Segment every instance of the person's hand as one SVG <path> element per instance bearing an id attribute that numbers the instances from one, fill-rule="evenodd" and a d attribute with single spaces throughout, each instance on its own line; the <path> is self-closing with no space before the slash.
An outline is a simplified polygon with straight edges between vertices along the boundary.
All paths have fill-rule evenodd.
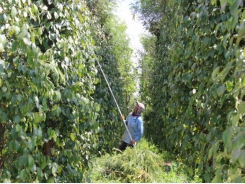
<path id="1" fill-rule="evenodd" d="M 130 142 L 131 145 L 135 145 L 136 141 L 132 139 Z"/>
<path id="2" fill-rule="evenodd" d="M 124 120 L 124 116 L 122 114 L 121 117 L 120 117 L 123 122 Z"/>

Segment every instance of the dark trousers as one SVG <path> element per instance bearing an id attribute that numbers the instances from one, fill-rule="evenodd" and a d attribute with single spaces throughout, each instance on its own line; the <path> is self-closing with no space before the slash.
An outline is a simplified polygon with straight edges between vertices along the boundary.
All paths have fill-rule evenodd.
<path id="1" fill-rule="evenodd" d="M 133 148 L 133 145 L 127 143 L 123 141 L 122 140 L 119 146 L 119 148 L 122 152 L 123 151 L 127 148 L 126 147 L 130 146 L 129 147 Z"/>

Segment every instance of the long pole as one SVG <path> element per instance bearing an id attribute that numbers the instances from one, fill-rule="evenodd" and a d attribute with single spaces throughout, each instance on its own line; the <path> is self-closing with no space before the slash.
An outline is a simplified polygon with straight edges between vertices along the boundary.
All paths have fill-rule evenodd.
<path id="1" fill-rule="evenodd" d="M 103 75 L 109 89 L 112 96 L 117 107 L 121 117 L 122 117 L 122 114 L 119 106 L 112 91 L 107 79 L 100 64 L 98 60 L 97 61 L 98 65 Z M 125 124 L 126 130 L 127 130 L 131 140 L 132 140 L 132 137 L 125 122 L 124 121 L 123 119 L 124 126 Z"/>

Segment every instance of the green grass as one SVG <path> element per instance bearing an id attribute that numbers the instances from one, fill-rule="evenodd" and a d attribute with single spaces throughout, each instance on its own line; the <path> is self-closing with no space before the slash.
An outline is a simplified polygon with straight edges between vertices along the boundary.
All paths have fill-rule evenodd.
<path id="1" fill-rule="evenodd" d="M 174 162 L 169 162 L 169 156 L 167 152 L 161 152 L 153 145 L 148 143 L 145 139 L 141 139 L 135 148 L 128 148 L 122 153 L 114 152 L 111 154 L 106 154 L 100 157 L 93 159 L 90 165 L 90 169 L 87 174 L 87 176 L 91 182 L 96 183 L 126 183 L 130 182 L 145 183 L 150 183 L 154 182 L 161 183 L 182 183 L 193 182 L 197 183 L 202 181 L 198 177 L 194 177 L 194 179 L 190 179 L 187 174 L 184 173 L 183 164 Z"/>

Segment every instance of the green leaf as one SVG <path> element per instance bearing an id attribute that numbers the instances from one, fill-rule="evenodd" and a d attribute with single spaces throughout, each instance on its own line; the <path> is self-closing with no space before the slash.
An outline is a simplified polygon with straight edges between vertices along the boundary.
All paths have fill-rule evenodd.
<path id="1" fill-rule="evenodd" d="M 207 37 L 205 37 L 203 41 L 203 42 L 206 48 L 209 44 L 210 42 L 210 39 Z"/>
<path id="2" fill-rule="evenodd" d="M 1 123 L 3 123 L 7 121 L 7 114 L 3 111 L 0 109 L 0 110 Z"/>
<path id="3" fill-rule="evenodd" d="M 45 98 L 43 98 L 42 101 L 42 111 L 47 111 L 48 109 L 47 103 L 47 99 Z"/>
<path id="4" fill-rule="evenodd" d="M 43 177 L 43 173 L 41 169 L 39 168 L 37 168 L 37 173 L 39 181 L 40 179 L 41 181 Z"/>
<path id="5" fill-rule="evenodd" d="M 39 113 L 34 113 L 34 123 L 40 123 L 42 120 L 41 114 Z"/>
<path id="6" fill-rule="evenodd" d="M 225 10 L 227 2 L 227 0 L 220 0 L 220 5 L 221 7 L 220 11 L 223 12 Z"/>
<path id="7" fill-rule="evenodd" d="M 12 44 L 11 50 L 12 49 L 11 51 L 13 52 L 17 50 L 18 46 L 18 42 L 17 41 L 13 41 Z M 16 62 L 17 61 L 19 60 L 14 60 L 15 64 Z M 17 59 L 19 59 L 18 56 Z"/>
<path id="8" fill-rule="evenodd" d="M 75 133 L 71 133 L 70 136 L 70 137 L 73 142 L 76 138 L 76 134 Z"/>
<path id="9" fill-rule="evenodd" d="M 220 86 L 217 90 L 217 94 L 220 96 L 222 96 L 226 89 L 224 85 Z"/>
<path id="10" fill-rule="evenodd" d="M 239 6 L 242 6 L 243 0 L 236 0 L 232 6 L 231 6 L 230 10 L 232 15 L 235 16 L 233 15 L 237 14 L 237 10 Z"/>
<path id="11" fill-rule="evenodd" d="M 244 86 L 245 86 L 245 77 L 244 77 L 241 82 L 241 85 Z M 245 51 L 245 50 L 244 49 L 244 51 Z"/>
<path id="12" fill-rule="evenodd" d="M 41 168 L 42 170 L 47 166 L 48 162 L 45 158 L 42 158 L 41 161 Z"/>
<path id="13" fill-rule="evenodd" d="M 18 162 L 20 166 L 24 166 L 27 165 L 28 161 L 28 160 L 27 156 L 20 156 L 18 160 Z"/>
<path id="14" fill-rule="evenodd" d="M 55 107 L 54 105 L 52 109 L 53 115 L 56 115 L 58 117 L 59 116 L 61 112 L 61 108 L 59 106 L 55 105 Z"/>
<path id="15" fill-rule="evenodd" d="M 34 164 L 34 160 L 32 156 L 30 155 L 28 155 L 28 167 L 31 168 L 32 168 Z"/>
<path id="16" fill-rule="evenodd" d="M 236 44 L 238 45 L 240 43 L 241 39 L 243 39 L 245 35 L 245 26 L 244 26 L 239 30 L 238 35 L 238 36 Z"/>
<path id="17" fill-rule="evenodd" d="M 4 72 L 5 66 L 5 61 L 0 59 L 0 74 Z M 1 83 L 0 87 L 2 85 Z M 0 52 L 1 52 L 1 51 L 0 50 Z"/>
<path id="18" fill-rule="evenodd" d="M 245 166 L 245 150 L 241 150 L 241 151 L 240 155 L 238 159 L 239 163 L 241 166 L 242 167 L 244 168 Z"/>
<path id="19" fill-rule="evenodd" d="M 98 113 L 100 110 L 100 104 L 96 104 L 95 107 L 95 109 Z"/>
<path id="20" fill-rule="evenodd" d="M 232 124 L 233 126 L 237 126 L 240 118 L 240 114 L 236 114 L 232 119 Z"/>
<path id="21" fill-rule="evenodd" d="M 221 176 L 216 174 L 212 181 L 212 183 L 221 183 Z"/>
<path id="22" fill-rule="evenodd" d="M 240 147 L 239 149 L 232 150 L 232 161 L 233 163 L 236 162 L 236 161 L 240 155 L 241 151 Z"/>
<path id="23" fill-rule="evenodd" d="M 37 13 L 38 11 L 38 7 L 34 4 L 33 3 L 31 10 L 33 14 Z"/>
<path id="24" fill-rule="evenodd" d="M 211 181 L 210 178 L 210 174 L 206 173 L 204 175 L 205 182 L 207 183 Z"/>
<path id="25" fill-rule="evenodd" d="M 12 152 L 13 151 L 17 152 L 20 146 L 20 145 L 15 139 L 13 142 L 13 140 L 9 142 L 9 148 Z"/>
<path id="26" fill-rule="evenodd" d="M 26 30 L 22 30 L 18 36 L 17 38 L 19 39 L 23 39 L 27 34 L 27 31 Z M 17 44 L 17 43 L 16 42 L 16 44 Z"/>
<path id="27" fill-rule="evenodd" d="M 23 38 L 24 45 L 25 44 L 29 46 L 31 45 L 31 41 L 27 38 Z"/>
<path id="28" fill-rule="evenodd" d="M 20 125 L 18 123 L 16 126 L 16 132 L 20 132 L 22 129 Z"/>
<path id="29" fill-rule="evenodd" d="M 58 169 L 58 164 L 57 163 L 53 163 L 52 166 L 52 173 L 55 177 L 56 175 L 56 173 Z"/>
<path id="30" fill-rule="evenodd" d="M 0 52 L 3 52 L 4 50 L 4 46 L 1 42 L 0 44 Z"/>
<path id="31" fill-rule="evenodd" d="M 236 176 L 237 177 L 233 180 L 231 181 L 234 181 L 234 183 L 243 183 L 243 181 L 242 176 L 238 173 L 235 174 Z M 234 177 L 234 174 L 233 176 L 233 177 L 230 177 L 233 179 Z"/>
<path id="32" fill-rule="evenodd" d="M 12 18 L 16 18 L 15 17 L 17 13 L 17 11 L 15 7 L 13 6 L 11 10 L 11 14 Z"/>
<path id="33" fill-rule="evenodd" d="M 17 100 L 20 101 L 22 100 L 22 95 L 20 94 L 17 95 Z"/>
<path id="34" fill-rule="evenodd" d="M 25 104 L 23 107 L 22 105 L 20 110 L 23 115 L 25 115 L 29 112 L 31 107 L 30 108 L 29 104 Z"/>
<path id="35" fill-rule="evenodd" d="M 61 99 L 61 95 L 60 91 L 55 91 L 54 94 L 53 100 L 56 101 L 62 100 Z"/>
<path id="36" fill-rule="evenodd" d="M 244 146 L 245 142 L 245 138 L 243 134 L 241 133 L 240 133 L 233 139 L 232 144 L 232 149 L 234 150 L 235 149 L 239 149 L 240 147 L 240 149 Z"/>
<path id="37" fill-rule="evenodd" d="M 185 74 L 182 76 L 182 80 L 185 82 L 189 81 L 190 79 L 190 75 L 189 74 Z"/>
<path id="38" fill-rule="evenodd" d="M 224 142 L 225 146 L 230 153 L 231 150 L 231 143 L 232 141 L 231 140 L 233 131 L 232 133 L 232 127 L 228 127 L 224 132 L 222 136 L 222 138 Z"/>
<path id="39" fill-rule="evenodd" d="M 229 72 L 232 68 L 233 66 L 232 67 L 233 63 L 234 62 L 228 62 L 222 72 L 220 73 L 222 77 L 222 80 L 224 80 L 226 76 L 227 76 Z"/>
<path id="40" fill-rule="evenodd" d="M 25 181 L 27 174 L 25 169 L 22 169 L 20 173 L 20 177 L 23 181 L 24 179 Z"/>
<path id="41" fill-rule="evenodd" d="M 7 41 L 6 36 L 2 34 L 0 34 L 0 43 L 2 43 L 2 45 L 6 45 L 5 44 Z"/>
<path id="42" fill-rule="evenodd" d="M 16 116 L 15 114 L 13 122 L 14 121 L 17 125 L 20 121 L 20 118 L 17 114 Z"/>
<path id="43" fill-rule="evenodd" d="M 211 0 L 211 4 L 214 5 L 216 4 L 216 0 Z"/>
<path id="44" fill-rule="evenodd" d="M 220 67 L 216 67 L 213 71 L 211 77 L 213 81 L 215 79 L 217 74 L 219 71 Z"/>
<path id="45" fill-rule="evenodd" d="M 18 135 L 17 132 L 17 128 L 13 128 L 11 131 L 11 137 L 15 139 L 16 139 Z M 16 127 L 18 127 L 19 124 L 18 123 Z"/>
<path id="46" fill-rule="evenodd" d="M 242 100 L 238 106 L 238 111 L 242 116 L 245 112 L 245 102 L 243 101 Z"/>
<path id="47" fill-rule="evenodd" d="M 54 129 L 53 131 L 51 127 L 49 127 L 48 130 L 48 134 L 49 138 L 52 138 L 55 133 Z"/>
<path id="48" fill-rule="evenodd" d="M 27 144 L 30 151 L 33 151 L 35 147 L 35 145 L 34 140 L 30 139 L 31 140 L 28 140 Z"/>
<path id="49" fill-rule="evenodd" d="M 201 96 L 204 92 L 204 86 L 202 82 L 199 86 L 198 92 L 199 92 Z"/>
<path id="50" fill-rule="evenodd" d="M 226 90 L 229 92 L 231 92 L 233 88 L 233 83 L 230 81 L 226 81 L 225 86 L 226 84 Z"/>
<path id="51" fill-rule="evenodd" d="M 213 146 L 209 149 L 208 156 L 208 160 L 212 158 L 211 157 L 213 156 Z"/>
<path id="52" fill-rule="evenodd" d="M 193 169 L 192 168 L 188 168 L 188 172 L 192 177 L 193 173 Z"/>
<path id="53" fill-rule="evenodd" d="M 41 128 L 38 128 L 34 127 L 33 130 L 33 135 L 35 135 L 38 139 L 42 138 L 42 132 Z"/>

